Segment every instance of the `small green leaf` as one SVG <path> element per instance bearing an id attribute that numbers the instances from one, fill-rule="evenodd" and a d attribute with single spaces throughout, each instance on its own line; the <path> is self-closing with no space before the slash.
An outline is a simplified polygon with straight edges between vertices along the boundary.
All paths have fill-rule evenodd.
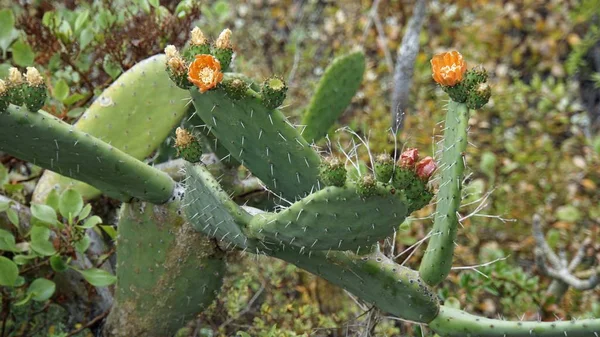
<path id="1" fill-rule="evenodd" d="M 77 32 L 81 31 L 80 30 L 84 25 L 87 21 L 90 13 L 88 9 L 85 10 L 79 14 L 75 22 L 75 31 Z"/>
<path id="2" fill-rule="evenodd" d="M 93 30 L 90 27 L 83 29 L 80 34 L 79 37 L 80 50 L 84 50 L 94 39 L 95 35 Z"/>
<path id="3" fill-rule="evenodd" d="M 17 265 L 12 261 L 4 256 L 0 256 L 0 286 L 12 286 L 16 283 L 17 279 L 19 273 Z"/>
<path id="4" fill-rule="evenodd" d="M 78 107 L 78 108 L 71 109 L 67 114 L 68 117 L 73 118 L 77 118 L 81 116 L 85 111 L 86 109 L 82 107 Z"/>
<path id="5" fill-rule="evenodd" d="M 160 6 L 160 1 L 158 0 L 148 0 L 149 3 L 152 7 L 157 8 Z"/>
<path id="6" fill-rule="evenodd" d="M 89 218 L 80 226 L 78 226 L 78 227 L 86 229 L 95 227 L 97 225 L 101 223 L 102 223 L 102 219 L 98 216 L 93 216 Z"/>
<path id="7" fill-rule="evenodd" d="M 59 204 L 60 196 L 57 190 L 56 189 L 52 189 L 46 198 L 46 205 L 50 206 L 51 207 L 57 212 L 59 208 Z"/>
<path id="8" fill-rule="evenodd" d="M 81 270 L 75 269 L 85 278 L 87 282 L 94 286 L 99 287 L 103 287 L 108 286 L 116 282 L 117 277 L 111 274 L 104 270 L 93 268 L 95 269 Z"/>
<path id="9" fill-rule="evenodd" d="M 42 302 L 47 300 L 51 298 L 55 291 L 56 287 L 55 283 L 51 281 L 44 278 L 36 278 L 30 285 L 27 291 L 28 294 L 32 294 L 32 299 L 36 301 Z"/>
<path id="10" fill-rule="evenodd" d="M 115 79 L 121 74 L 122 70 L 121 66 L 110 57 L 110 55 L 106 55 L 104 59 L 103 66 L 103 68 L 108 75 L 113 79 Z"/>
<path id="11" fill-rule="evenodd" d="M 31 259 L 32 260 L 38 258 L 38 256 L 36 255 L 16 255 L 13 257 L 13 261 L 18 265 L 24 265 L 29 263 Z"/>
<path id="12" fill-rule="evenodd" d="M 92 206 L 91 208 L 91 204 L 87 203 L 89 204 L 86 204 L 78 215 L 79 219 L 84 219 L 88 217 L 91 212 Z"/>
<path id="13" fill-rule="evenodd" d="M 83 200 L 80 194 L 76 190 L 72 189 L 66 189 L 61 195 L 59 202 L 59 210 L 61 215 L 66 219 L 71 218 L 75 218 L 81 211 L 83 207 Z"/>
<path id="14" fill-rule="evenodd" d="M 3 212 L 4 212 L 9 208 L 10 202 L 8 201 L 4 201 L 0 200 L 0 213 Z"/>
<path id="15" fill-rule="evenodd" d="M 19 40 L 12 44 L 12 52 L 13 62 L 17 65 L 23 67 L 31 66 L 34 61 L 35 55 L 33 51 L 29 45 L 23 40 L 19 39 Z"/>
<path id="16" fill-rule="evenodd" d="M 74 243 L 74 246 L 75 248 L 78 252 L 83 254 L 89 247 L 91 243 L 91 240 L 89 236 L 87 235 L 85 235 L 82 239 Z"/>
<path id="17" fill-rule="evenodd" d="M 53 270 L 57 272 L 63 272 L 67 270 L 68 269 L 68 265 L 67 264 L 60 255 L 55 255 L 51 257 L 50 258 L 50 264 Z"/>
<path id="18" fill-rule="evenodd" d="M 63 102 L 66 105 L 71 105 L 77 102 L 86 97 L 86 96 L 80 93 L 76 93 L 67 97 Z"/>
<path id="19" fill-rule="evenodd" d="M 56 251 L 52 243 L 51 242 L 42 240 L 38 240 L 34 241 L 32 240 L 30 244 L 30 246 L 34 252 L 41 255 L 42 256 L 50 256 L 55 255 Z"/>
<path id="20" fill-rule="evenodd" d="M 4 9 L 0 11 L 0 48 L 5 52 L 11 44 L 18 36 L 18 32 L 14 27 L 15 21 L 13 13 L 10 9 Z"/>
<path id="21" fill-rule="evenodd" d="M 6 211 L 7 216 L 12 224 L 16 227 L 20 226 L 19 225 L 19 217 L 16 211 L 12 208 L 8 208 Z"/>
<path id="22" fill-rule="evenodd" d="M 1 229 L 0 230 L 0 251 L 2 251 L 19 252 L 20 250 L 16 245 L 16 243 L 15 238 L 11 232 Z"/>
<path id="23" fill-rule="evenodd" d="M 101 225 L 99 226 L 111 239 L 115 240 L 117 235 L 117 232 L 113 226 L 107 225 Z"/>
<path id="24" fill-rule="evenodd" d="M 54 209 L 48 205 L 38 204 L 31 204 L 31 210 L 32 216 L 36 218 L 44 223 L 55 226 L 57 222 L 57 215 Z"/>
<path id="25" fill-rule="evenodd" d="M 68 97 L 69 93 L 69 87 L 68 85 L 64 79 L 60 79 L 55 85 L 53 89 L 53 96 L 58 100 L 62 102 L 63 101 Z"/>

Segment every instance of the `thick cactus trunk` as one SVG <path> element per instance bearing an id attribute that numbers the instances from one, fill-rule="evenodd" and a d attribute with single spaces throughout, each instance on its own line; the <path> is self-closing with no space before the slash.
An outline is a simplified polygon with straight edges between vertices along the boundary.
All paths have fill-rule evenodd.
<path id="1" fill-rule="evenodd" d="M 222 283 L 224 268 L 223 254 L 212 241 L 197 232 L 178 215 L 178 202 L 159 206 L 141 202 L 124 205 L 120 214 L 117 259 L 117 273 L 118 279 L 115 302 L 104 329 L 104 337 L 156 337 L 171 336 L 188 321 L 192 319 L 212 302 Z"/>

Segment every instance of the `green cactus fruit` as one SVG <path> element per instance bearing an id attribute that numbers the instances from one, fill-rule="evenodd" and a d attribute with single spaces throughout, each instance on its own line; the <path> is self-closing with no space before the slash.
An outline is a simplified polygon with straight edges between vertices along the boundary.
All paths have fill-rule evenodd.
<path id="1" fill-rule="evenodd" d="M 282 247 L 295 246 L 307 251 L 314 250 L 355 250 L 366 247 L 392 234 L 404 219 L 406 215 L 407 202 L 404 195 L 376 181 L 371 177 L 369 181 L 368 193 L 361 197 L 357 191 L 360 187 L 356 184 L 349 184 L 343 187 L 330 186 L 311 194 L 278 213 L 263 213 L 255 215 L 248 227 L 248 235 L 267 243 L 271 242 Z"/>
<path id="2" fill-rule="evenodd" d="M 395 170 L 394 166 L 394 162 L 390 155 L 386 153 L 377 156 L 375 160 L 374 167 L 375 175 L 377 180 L 384 183 L 388 183 L 391 180 Z"/>
<path id="3" fill-rule="evenodd" d="M 492 319 L 476 316 L 460 310 L 441 305 L 439 313 L 435 319 L 428 324 L 431 329 L 441 336 L 446 337 L 462 337 L 466 336 L 479 337 L 533 337 L 592 337 L 600 335 L 600 319 L 583 319 L 548 322 L 530 321 L 509 321 L 496 319 Z"/>
<path id="4" fill-rule="evenodd" d="M 420 279 L 417 272 L 397 264 L 379 252 L 359 256 L 349 252 L 313 252 L 309 254 L 301 254 L 290 249 L 272 251 L 268 254 L 296 265 L 341 287 L 365 301 L 373 304 L 382 311 L 409 321 L 427 323 L 437 317 L 439 305 L 435 292 Z"/>
<path id="5" fill-rule="evenodd" d="M 358 195 L 362 197 L 370 197 L 375 195 L 381 192 L 377 187 L 377 182 L 373 176 L 368 174 L 359 178 L 356 185 L 357 185 L 356 190 Z"/>
<path id="6" fill-rule="evenodd" d="M 464 81 L 462 81 L 453 86 L 442 86 L 442 88 L 449 96 L 454 102 L 462 103 L 466 102 L 469 94 L 470 89 L 467 87 Z"/>
<path id="7" fill-rule="evenodd" d="M 10 103 L 9 99 L 9 95 L 8 88 L 6 84 L 3 80 L 0 79 L 0 114 L 4 112 L 8 107 Z"/>
<path id="8" fill-rule="evenodd" d="M 13 67 L 9 69 L 9 73 L 7 81 L 7 94 L 9 102 L 12 104 L 20 107 L 25 103 L 23 95 L 23 92 L 27 85 L 23 79 L 20 71 L 17 68 Z"/>
<path id="9" fill-rule="evenodd" d="M 137 159 L 144 159 L 155 151 L 181 121 L 188 111 L 189 95 L 187 91 L 179 88 L 169 80 L 166 70 L 166 55 L 156 55 L 140 62 L 123 74 L 98 97 L 74 125 L 75 129 L 94 136 Z M 86 200 L 96 197 L 101 193 L 96 189 L 83 183 L 68 179 L 52 172 L 46 171 L 36 186 L 33 197 L 34 202 L 43 202 L 48 194 L 52 189 L 57 188 L 59 193 L 68 187 L 76 189 Z"/>
<path id="10" fill-rule="evenodd" d="M 195 58 L 196 55 L 206 54 L 210 54 L 210 44 L 202 32 L 197 26 L 191 31 L 190 38 L 188 47 L 184 49 L 183 54 L 184 59 L 188 62 L 192 62 Z"/>
<path id="11" fill-rule="evenodd" d="M 402 168 L 397 166 L 395 170 L 394 174 L 392 178 L 392 184 L 395 188 L 404 190 L 415 183 L 419 179 L 413 169 Z"/>
<path id="12" fill-rule="evenodd" d="M 469 109 L 479 109 L 485 105 L 489 100 L 491 96 L 491 87 L 486 83 L 481 83 L 476 86 L 470 91 L 467 99 L 466 104 Z"/>
<path id="13" fill-rule="evenodd" d="M 207 308 L 213 301 L 222 284 L 223 276 L 225 272 L 224 254 L 210 239 L 195 231 L 179 214 L 180 202 L 175 201 L 159 206 L 148 203 L 138 202 L 123 205 L 119 215 L 117 247 L 117 284 L 114 304 L 104 329 L 112 337 L 146 336 L 150 337 L 171 336 L 185 323 Z"/>
<path id="14" fill-rule="evenodd" d="M 27 85 L 23 87 L 22 93 L 24 102 L 30 112 L 36 112 L 44 106 L 47 96 L 47 89 L 45 84 L 37 69 L 28 66 L 26 75 Z"/>
<path id="15" fill-rule="evenodd" d="M 221 33 L 215 42 L 214 47 L 212 51 L 212 55 L 220 62 L 221 66 L 221 70 L 224 72 L 228 70 L 232 60 L 233 52 L 230 41 L 231 35 L 231 31 L 228 29 L 224 29 Z"/>
<path id="16" fill-rule="evenodd" d="M 347 173 L 344 163 L 335 157 L 330 157 L 322 161 L 320 166 L 319 177 L 324 184 L 328 186 L 336 186 L 341 187 L 346 183 Z"/>
<path id="17" fill-rule="evenodd" d="M 223 88 L 227 93 L 228 97 L 234 100 L 239 100 L 245 97 L 248 89 L 249 85 L 245 83 L 243 79 L 239 78 L 229 78 L 225 77 L 221 84 Z"/>
<path id="18" fill-rule="evenodd" d="M 176 132 L 176 136 L 175 147 L 177 148 L 179 156 L 189 162 L 194 163 L 200 162 L 203 151 L 203 147 L 199 140 L 189 132 L 182 128 L 177 128 Z"/>
<path id="19" fill-rule="evenodd" d="M 464 170 L 463 154 L 466 150 L 469 111 L 465 104 L 452 101 L 448 104 L 445 124 L 444 139 L 440 169 L 441 173 L 440 187 L 437 193 L 437 202 L 434 223 L 433 232 L 419 270 L 420 275 L 429 285 L 434 286 L 443 281 L 449 273 L 452 265 L 453 255 L 455 245 L 454 241 L 457 234 L 458 221 L 457 214 L 460 206 L 462 182 Z"/>
<path id="20" fill-rule="evenodd" d="M 166 174 L 130 156 L 116 148 L 40 110 L 37 114 L 30 113 L 25 109 L 9 105 L 7 110 L 0 115 L 0 124 L 4 130 L 0 134 L 0 150 L 44 168 L 90 184 L 103 191 L 108 195 L 125 202 L 130 201 L 132 197 L 150 201 L 158 204 L 166 202 L 172 195 L 175 185 L 174 181 Z"/>
<path id="21" fill-rule="evenodd" d="M 266 108 L 270 109 L 274 109 L 280 106 L 283 102 L 285 100 L 288 88 L 283 80 L 280 77 L 274 76 L 265 80 L 262 85 L 261 90 L 261 94 L 263 102 Z"/>
<path id="22" fill-rule="evenodd" d="M 178 57 L 172 57 L 167 62 L 167 72 L 169 77 L 174 84 L 178 87 L 182 89 L 187 89 L 193 85 L 188 78 L 188 74 L 187 67 L 182 58 Z"/>
<path id="23" fill-rule="evenodd" d="M 222 240 L 226 239 L 233 247 L 238 247 L 242 249 L 252 249 L 256 247 L 256 243 L 254 239 L 249 239 L 241 229 L 250 222 L 253 217 L 249 214 L 230 199 L 227 193 L 223 191 L 218 181 L 202 166 L 195 166 L 189 163 L 185 165 L 186 177 L 186 189 L 184 197 L 183 208 L 186 218 L 196 230 L 208 236 Z"/>
<path id="24" fill-rule="evenodd" d="M 302 134 L 305 139 L 309 142 L 316 142 L 325 136 L 331 127 L 350 104 L 352 99 L 360 87 L 365 69 L 365 57 L 363 51 L 356 51 L 345 55 L 338 57 L 328 66 L 320 80 L 303 117 L 302 124 L 306 126 Z"/>
<path id="25" fill-rule="evenodd" d="M 265 107 L 252 89 L 247 90 L 248 96 L 236 101 L 231 100 L 222 88 L 218 88 L 202 93 L 195 90 L 189 90 L 197 113 L 206 124 L 207 129 L 215 135 L 221 145 L 225 147 L 234 158 L 247 168 L 257 177 L 274 193 L 292 201 L 304 196 L 318 188 L 318 180 L 320 157 L 285 118 L 279 110 L 270 110 Z"/>
<path id="26" fill-rule="evenodd" d="M 470 90 L 479 84 L 487 82 L 488 76 L 487 71 L 480 64 L 466 71 L 464 79 L 464 86 Z"/>

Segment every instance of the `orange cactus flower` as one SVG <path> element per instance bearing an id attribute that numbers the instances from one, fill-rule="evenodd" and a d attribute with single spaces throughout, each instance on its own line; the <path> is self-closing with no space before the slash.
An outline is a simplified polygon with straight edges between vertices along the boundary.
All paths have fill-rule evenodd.
<path id="1" fill-rule="evenodd" d="M 198 87 L 200 92 L 203 93 L 210 89 L 214 88 L 217 84 L 221 82 L 223 78 L 223 74 L 221 71 L 221 66 L 218 60 L 213 56 L 206 54 L 196 55 L 195 59 L 189 67 L 188 76 L 189 81 Z"/>
<path id="2" fill-rule="evenodd" d="M 463 78 L 463 76 L 467 69 L 467 65 L 462 56 L 458 51 L 452 51 L 435 55 L 431 60 L 432 72 L 433 72 L 432 77 L 438 84 L 445 86 L 453 86 L 460 82 Z"/>

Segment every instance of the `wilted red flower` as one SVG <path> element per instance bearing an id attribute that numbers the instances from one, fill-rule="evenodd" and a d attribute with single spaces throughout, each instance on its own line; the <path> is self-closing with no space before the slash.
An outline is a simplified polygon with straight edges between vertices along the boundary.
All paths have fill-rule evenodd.
<path id="1" fill-rule="evenodd" d="M 467 69 L 466 63 L 463 59 L 463 56 L 457 51 L 451 51 L 435 55 L 431 60 L 432 72 L 433 72 L 432 77 L 438 84 L 445 86 L 454 86 L 463 79 L 463 76 Z"/>
<path id="2" fill-rule="evenodd" d="M 433 159 L 432 157 L 428 156 L 419 161 L 416 165 L 416 173 L 420 178 L 424 180 L 428 180 L 436 169 L 437 169 L 437 165 Z"/>
<path id="3" fill-rule="evenodd" d="M 203 93 L 212 88 L 216 87 L 217 84 L 221 82 L 223 78 L 223 74 L 221 71 L 221 66 L 218 60 L 211 55 L 205 54 L 197 55 L 189 68 L 188 75 L 189 81 L 196 85 L 201 93 Z"/>
<path id="4" fill-rule="evenodd" d="M 400 167 L 405 168 L 413 168 L 416 162 L 418 161 L 419 157 L 418 149 L 416 148 L 410 148 L 401 153 L 401 154 L 398 162 Z"/>

